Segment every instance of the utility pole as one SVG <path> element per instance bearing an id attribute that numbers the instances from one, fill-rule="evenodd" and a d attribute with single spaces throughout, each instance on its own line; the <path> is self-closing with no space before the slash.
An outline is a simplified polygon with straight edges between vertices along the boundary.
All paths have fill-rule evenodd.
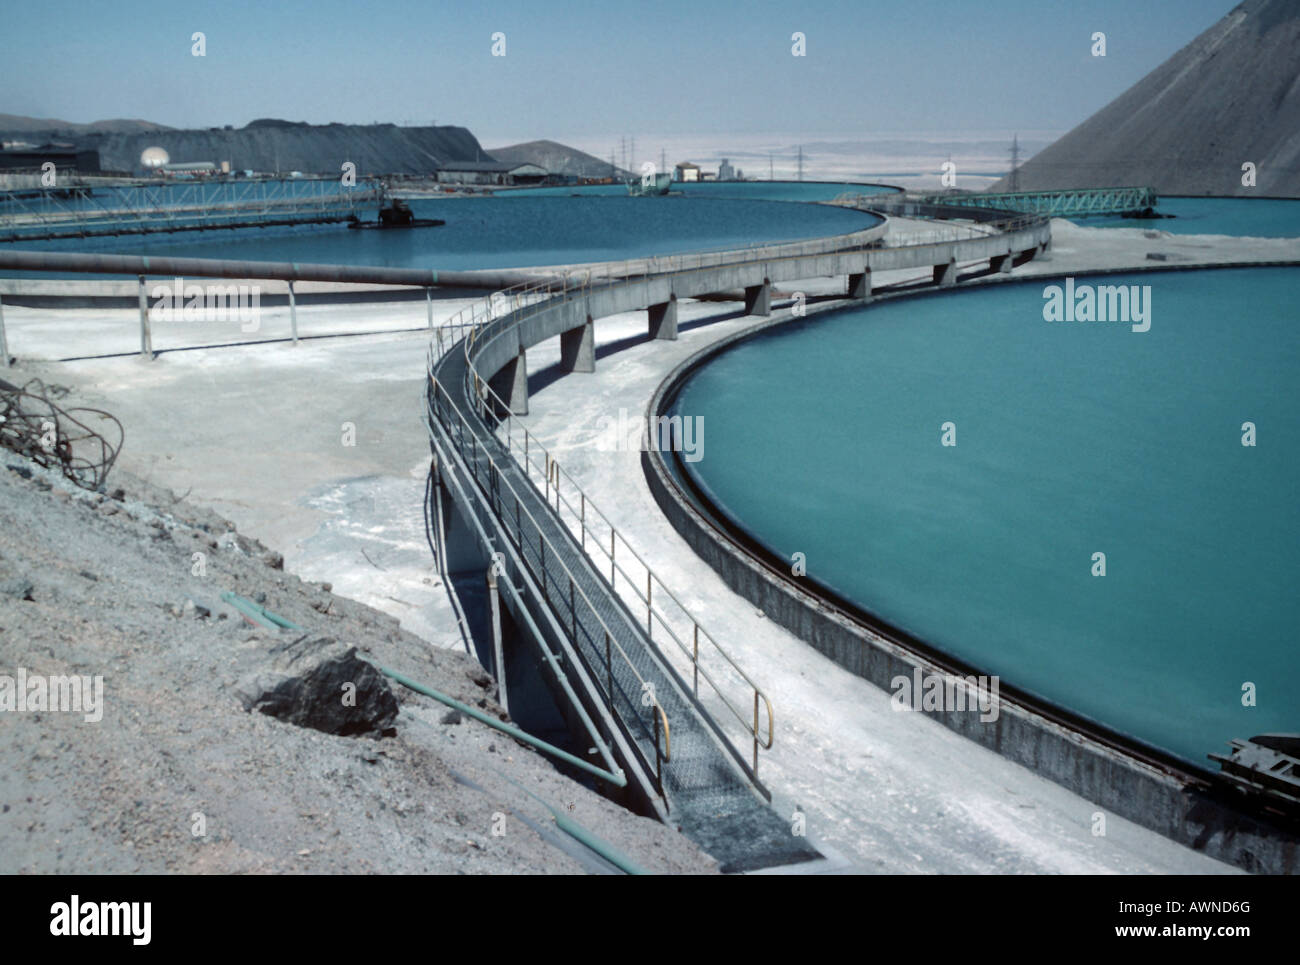
<path id="1" fill-rule="evenodd" d="M 1013 136 L 1013 142 L 1010 152 L 1010 164 L 1009 189 L 1012 193 L 1020 191 L 1019 178 L 1020 152 L 1018 142 L 1018 133 Z"/>

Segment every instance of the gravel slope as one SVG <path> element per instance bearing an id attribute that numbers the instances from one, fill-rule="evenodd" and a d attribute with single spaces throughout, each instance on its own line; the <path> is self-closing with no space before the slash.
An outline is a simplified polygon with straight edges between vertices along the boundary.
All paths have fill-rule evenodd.
<path id="1" fill-rule="evenodd" d="M 118 471 L 109 478 L 110 496 L 86 493 L 9 452 L 0 452 L 0 673 L 103 675 L 104 711 L 99 723 L 70 712 L 0 712 L 0 873 L 252 872 L 575 873 L 611 869 L 557 830 L 551 814 L 525 788 L 654 872 L 713 873 L 716 865 L 683 836 L 653 820 L 637 817 L 564 776 L 538 753 L 430 699 L 393 686 L 400 705 L 395 737 L 336 737 L 244 709 L 235 687 L 303 634 L 252 627 L 220 599 L 230 589 L 307 628 L 357 647 L 361 656 L 502 717 L 490 679 L 470 657 L 431 647 L 399 628 L 395 619 L 282 572 L 279 555 L 234 532 L 232 523 Z M 194 575 L 194 553 L 204 553 L 204 575 Z"/>
<path id="2" fill-rule="evenodd" d="M 1300 197 L 1300 84 L 1295 83 L 1300 64 L 1300 6 L 1292 0 L 1246 0 L 1111 102 L 1028 161 L 1019 170 L 1020 190 L 1150 185 L 1160 194 Z M 1242 185 L 1242 163 L 1255 163 L 1258 182 L 1253 186 Z M 1126 56 L 1121 47 L 1130 40 L 1112 38 L 1111 56 Z M 991 187 L 993 191 L 1011 190 L 1005 178 Z"/>

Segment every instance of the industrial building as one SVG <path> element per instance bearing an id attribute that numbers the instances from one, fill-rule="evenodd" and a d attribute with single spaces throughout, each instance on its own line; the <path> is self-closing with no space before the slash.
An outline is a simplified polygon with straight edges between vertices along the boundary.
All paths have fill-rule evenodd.
<path id="1" fill-rule="evenodd" d="M 224 173 L 228 174 L 230 170 L 229 162 L 223 162 L 221 167 L 212 162 L 165 163 L 159 168 L 164 176 L 183 179 L 210 177 Z"/>
<path id="2" fill-rule="evenodd" d="M 675 167 L 674 180 L 681 182 L 695 182 L 701 180 L 701 170 L 699 166 L 691 162 L 680 162 Z"/>
<path id="3" fill-rule="evenodd" d="M 521 184 L 540 184 L 548 178 L 549 173 L 546 169 L 532 163 L 510 164 L 493 161 L 478 161 L 474 162 L 448 162 L 437 170 L 437 181 L 450 184 L 484 185 L 501 186 Z"/>
<path id="4" fill-rule="evenodd" d="M 100 169 L 99 151 L 95 150 L 82 150 L 71 144 L 60 144 L 49 143 L 35 147 L 17 147 L 0 151 L 0 170 L 38 170 L 47 162 L 54 163 L 56 170 L 65 172 L 98 173 Z"/>

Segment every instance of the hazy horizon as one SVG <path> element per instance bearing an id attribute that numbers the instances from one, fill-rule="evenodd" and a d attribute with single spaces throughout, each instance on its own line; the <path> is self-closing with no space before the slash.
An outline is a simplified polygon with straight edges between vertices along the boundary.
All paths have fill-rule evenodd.
<path id="1" fill-rule="evenodd" d="M 486 147 L 542 138 L 586 143 L 627 134 L 643 138 L 738 135 L 839 138 L 923 132 L 1065 131 L 1084 120 L 1228 12 L 1231 0 L 1158 0 L 1140 5 L 1106 0 L 1060 9 L 1025 0 L 1008 0 L 979 7 L 935 0 L 896 6 L 835 1 L 798 5 L 760 0 L 738 13 L 673 0 L 648 8 L 579 3 L 538 7 L 509 1 L 489 11 L 441 8 L 406 0 L 370 6 L 361 14 L 337 0 L 309 4 L 195 3 L 183 10 L 126 0 L 106 7 L 64 2 L 9 7 L 0 47 L 5 79 L 4 113 L 85 123 L 112 118 L 138 118 L 174 127 L 241 126 L 262 116 L 317 123 L 457 124 L 469 128 Z M 1107 33 L 1107 57 L 1090 55 L 1092 32 Z M 805 57 L 791 55 L 793 33 L 805 35 Z M 204 32 L 205 56 L 193 56 L 193 32 Z M 492 56 L 493 34 L 504 33 L 504 56 Z"/>

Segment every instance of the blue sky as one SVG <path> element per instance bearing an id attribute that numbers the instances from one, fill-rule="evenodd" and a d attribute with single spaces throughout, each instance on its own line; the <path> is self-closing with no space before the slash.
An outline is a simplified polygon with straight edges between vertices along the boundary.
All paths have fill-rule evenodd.
<path id="1" fill-rule="evenodd" d="M 314 122 L 463 123 L 487 143 L 569 134 L 639 133 L 864 134 L 886 131 L 1066 130 L 1087 117 L 1228 12 L 1232 0 L 1100 0 L 1067 4 L 1043 0 L 936 0 L 706 3 L 538 2 L 457 3 L 318 0 L 314 2 L 63 2 L 6 3 L 0 40 L 0 112 L 86 121 L 128 115 L 177 126 L 241 125 L 259 116 Z M 1107 33 L 1107 57 L 1089 55 L 1092 32 Z M 791 57 L 791 33 L 806 34 L 807 57 Z M 191 34 L 206 33 L 207 56 L 191 57 Z M 491 34 L 506 34 L 506 57 L 491 57 Z"/>

